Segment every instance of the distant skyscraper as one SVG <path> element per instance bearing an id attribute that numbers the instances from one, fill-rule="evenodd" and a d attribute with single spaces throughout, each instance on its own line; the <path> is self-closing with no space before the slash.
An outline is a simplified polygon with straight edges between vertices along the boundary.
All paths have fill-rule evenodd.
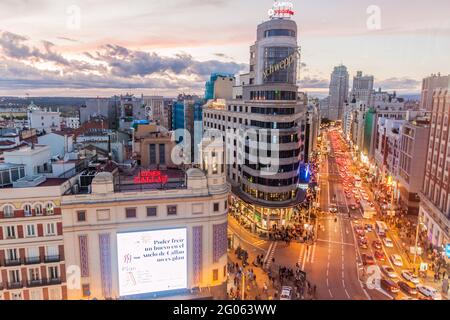
<path id="1" fill-rule="evenodd" d="M 431 76 L 424 79 L 422 83 L 421 102 L 421 109 L 428 110 L 432 110 L 433 106 L 432 102 L 434 90 L 440 88 L 445 89 L 450 88 L 450 75 L 444 76 L 439 75 L 441 74 L 432 74 Z"/>
<path id="2" fill-rule="evenodd" d="M 351 93 L 349 97 L 350 101 L 355 100 L 355 102 L 362 102 L 368 104 L 371 94 L 373 90 L 374 81 L 374 77 L 367 75 L 363 75 L 362 71 L 357 71 L 357 75 L 353 79 L 353 84 Z"/>
<path id="3" fill-rule="evenodd" d="M 335 67 L 333 72 L 331 76 L 329 91 L 330 98 L 329 111 L 330 120 L 340 120 L 343 118 L 344 108 L 345 103 L 348 99 L 349 83 L 349 74 L 346 67 L 343 65 Z"/>

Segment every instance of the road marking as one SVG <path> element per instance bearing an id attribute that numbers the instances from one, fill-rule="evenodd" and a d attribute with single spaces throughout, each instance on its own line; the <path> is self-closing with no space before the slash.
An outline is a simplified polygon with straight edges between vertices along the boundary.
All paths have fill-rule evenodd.
<path id="1" fill-rule="evenodd" d="M 270 245 L 268 250 L 264 258 L 263 263 L 264 264 L 266 263 L 273 247 L 275 243 L 276 242 L 272 242 Z"/>
<path id="2" fill-rule="evenodd" d="M 346 293 L 348 299 L 350 299 L 350 296 L 348 292 L 347 293 L 347 289 L 345 289 L 345 293 Z"/>
<path id="3" fill-rule="evenodd" d="M 268 269 L 270 267 L 272 262 L 272 257 L 273 259 L 274 255 L 278 242 L 274 242 L 272 248 L 271 252 L 270 250 L 267 256 L 268 260 L 266 260 L 267 266 Z"/>
<path id="4" fill-rule="evenodd" d="M 329 293 L 331 297 L 332 299 L 333 297 L 333 296 L 330 289 L 328 289 Z"/>
<path id="5" fill-rule="evenodd" d="M 298 262 L 297 260 L 298 265 L 301 265 L 302 261 L 303 254 L 305 250 L 305 246 L 301 245 L 301 247 L 299 253 Z"/>
<path id="6" fill-rule="evenodd" d="M 315 263 L 314 262 L 315 253 L 316 249 L 316 243 L 314 243 L 311 256 L 311 264 Z"/>
<path id="7" fill-rule="evenodd" d="M 346 284 L 345 286 L 345 282 L 342 278 L 342 284 L 345 290 Z"/>
<path id="8" fill-rule="evenodd" d="M 336 244 L 347 245 L 351 246 L 355 246 L 354 243 L 345 243 L 336 241 L 321 239 L 317 239 L 317 241 L 323 242 L 327 242 L 331 244 L 331 243 Z M 329 252 L 331 249 L 330 247 Z"/>

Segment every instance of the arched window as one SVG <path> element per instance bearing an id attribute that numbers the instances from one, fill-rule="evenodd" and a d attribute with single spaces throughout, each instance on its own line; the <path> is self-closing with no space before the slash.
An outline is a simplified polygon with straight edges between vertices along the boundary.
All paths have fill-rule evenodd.
<path id="1" fill-rule="evenodd" d="M 13 217 L 14 215 L 14 208 L 10 205 L 5 205 L 3 208 L 4 217 Z"/>
<path id="2" fill-rule="evenodd" d="M 31 216 L 32 214 L 32 209 L 31 205 L 27 204 L 24 207 L 24 215 L 27 216 Z"/>
<path id="3" fill-rule="evenodd" d="M 54 208 L 52 203 L 48 203 L 46 206 L 46 214 L 49 215 L 53 215 L 54 213 Z"/>
<path id="4" fill-rule="evenodd" d="M 42 205 L 38 204 L 36 205 L 35 206 L 35 214 L 37 215 L 41 215 L 43 214 Z"/>

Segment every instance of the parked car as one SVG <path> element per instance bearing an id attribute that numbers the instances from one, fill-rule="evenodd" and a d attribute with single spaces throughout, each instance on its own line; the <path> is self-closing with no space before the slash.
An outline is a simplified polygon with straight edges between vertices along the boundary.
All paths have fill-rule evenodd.
<path id="1" fill-rule="evenodd" d="M 373 227 L 372 224 L 365 224 L 365 230 L 368 232 L 372 232 L 373 231 Z"/>
<path id="2" fill-rule="evenodd" d="M 397 254 L 394 254 L 390 256 L 390 259 L 393 264 L 397 266 L 401 267 L 403 266 L 403 262 L 401 256 Z"/>
<path id="3" fill-rule="evenodd" d="M 434 300 L 442 300 L 442 297 L 438 290 L 430 286 L 422 285 L 418 285 L 417 288 L 418 292 L 419 292 L 424 296 L 428 298 L 432 298 Z"/>
<path id="4" fill-rule="evenodd" d="M 398 281 L 397 284 L 401 290 L 402 291 L 409 295 L 413 296 L 417 295 L 418 292 L 416 286 L 413 284 L 403 281 Z"/>
<path id="5" fill-rule="evenodd" d="M 363 249 L 368 249 L 368 243 L 366 239 L 360 239 L 358 242 L 360 248 Z"/>
<path id="6" fill-rule="evenodd" d="M 418 283 L 419 285 L 420 281 L 418 277 L 415 274 L 408 270 L 403 270 L 401 273 L 402 277 L 406 280 L 411 282 L 417 285 Z"/>

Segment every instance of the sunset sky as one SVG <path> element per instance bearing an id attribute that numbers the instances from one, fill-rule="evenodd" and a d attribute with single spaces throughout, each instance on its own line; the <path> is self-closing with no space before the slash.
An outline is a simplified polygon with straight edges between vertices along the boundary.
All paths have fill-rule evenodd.
<path id="1" fill-rule="evenodd" d="M 0 0 L 0 95 L 93 96 L 106 96 L 128 92 L 174 96 L 180 92 L 203 93 L 204 83 L 210 73 L 223 71 L 238 74 L 248 69 L 249 47 L 255 40 L 257 24 L 269 18 L 267 12 L 274 0 L 95 0 Z M 375 76 L 375 86 L 404 93 L 419 93 L 422 78 L 432 73 L 450 74 L 450 0 L 308 0 L 293 0 L 296 20 L 299 27 L 299 42 L 302 48 L 302 69 L 300 77 L 301 90 L 322 95 L 327 92 L 330 74 L 334 66 L 342 63 L 347 66 L 352 76 L 359 70 Z M 366 22 L 370 15 L 365 12 L 371 4 L 381 8 L 380 30 L 368 30 Z M 74 22 L 74 5 L 80 9 L 80 25 Z"/>

